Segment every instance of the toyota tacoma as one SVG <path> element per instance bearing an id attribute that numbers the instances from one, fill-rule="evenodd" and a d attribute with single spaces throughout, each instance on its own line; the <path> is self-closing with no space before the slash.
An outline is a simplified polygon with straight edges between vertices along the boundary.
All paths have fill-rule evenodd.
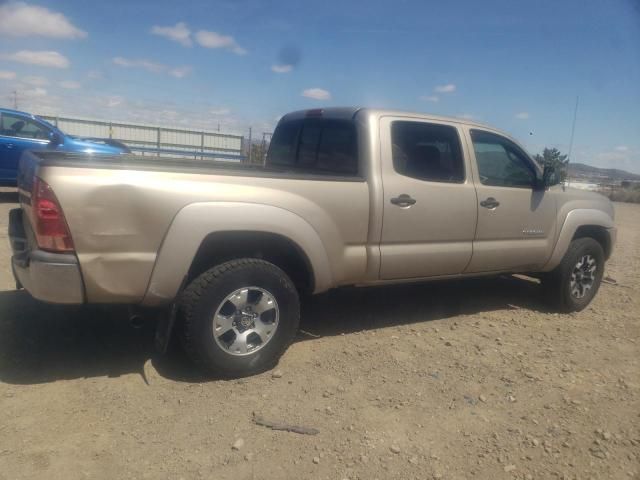
<path id="1" fill-rule="evenodd" d="M 493 128 L 462 119 L 368 108 L 329 108 L 292 112 L 279 120 L 263 167 L 196 160 L 138 157 L 129 155 L 107 156 L 42 151 L 27 152 L 22 158 L 18 179 L 21 208 L 10 212 L 10 235 L 13 251 L 12 265 L 18 284 L 44 302 L 75 304 L 123 304 L 165 313 L 156 334 L 163 349 L 173 328 L 179 328 L 185 348 L 194 361 L 220 376 L 243 376 L 263 371 L 275 365 L 296 334 L 300 315 L 300 297 L 343 286 L 363 286 L 515 273 L 531 274 L 540 278 L 550 301 L 563 313 L 585 309 L 597 292 L 616 238 L 613 205 L 603 195 L 562 187 L 552 169 L 539 166 L 514 139 Z"/>

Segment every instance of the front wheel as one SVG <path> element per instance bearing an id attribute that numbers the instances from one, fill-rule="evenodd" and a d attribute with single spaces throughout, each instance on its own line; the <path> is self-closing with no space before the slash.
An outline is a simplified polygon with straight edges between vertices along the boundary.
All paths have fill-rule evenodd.
<path id="1" fill-rule="evenodd" d="M 558 309 L 563 312 L 569 312 L 580 311 L 587 307 L 596 294 L 600 286 L 604 271 L 604 253 L 600 244 L 592 238 L 580 238 L 572 241 L 563 259 L 558 267 L 542 280 L 547 296 Z"/>
<path id="2" fill-rule="evenodd" d="M 280 268 L 264 260 L 247 258 L 223 263 L 205 272 L 190 283 L 183 293 L 180 310 L 184 323 L 183 344 L 188 354 L 195 362 L 214 374 L 223 377 L 241 377 L 258 373 L 273 367 L 292 341 L 298 329 L 300 312 L 298 293 L 290 278 Z"/>

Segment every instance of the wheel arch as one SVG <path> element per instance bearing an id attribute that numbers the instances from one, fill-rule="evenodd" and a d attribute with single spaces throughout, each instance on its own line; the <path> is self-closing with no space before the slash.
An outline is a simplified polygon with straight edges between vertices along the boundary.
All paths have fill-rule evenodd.
<path id="1" fill-rule="evenodd" d="M 332 285 L 332 276 L 325 247 L 314 228 L 301 217 L 285 209 L 268 205 L 233 202 L 204 202 L 187 205 L 177 213 L 170 226 L 160 247 L 142 305 L 147 306 L 161 306 L 171 303 L 177 295 L 181 285 L 198 273 L 211 266 L 210 262 L 219 260 L 218 264 L 234 258 L 257 256 L 276 263 L 280 260 L 280 267 L 302 282 L 303 288 L 310 288 L 314 292 L 326 290 Z"/>
<path id="2" fill-rule="evenodd" d="M 603 211 L 595 209 L 575 209 L 569 211 L 562 225 L 554 248 L 551 256 L 544 267 L 542 271 L 550 271 L 559 265 L 571 242 L 575 239 L 589 237 L 593 238 L 601 244 L 605 253 L 605 259 L 608 259 L 612 251 L 614 240 L 613 234 L 615 227 L 612 218 Z"/>
<path id="3" fill-rule="evenodd" d="M 240 230 L 236 231 L 220 231 L 209 233 L 202 241 L 195 255 L 188 271 L 187 283 L 211 267 L 230 260 L 246 257 L 263 259 L 279 267 L 289 276 L 300 291 L 306 293 L 314 292 L 315 286 L 314 270 L 310 260 L 302 248 L 294 241 L 278 233 L 249 230 Z"/>
<path id="4" fill-rule="evenodd" d="M 612 240 L 608 229 L 600 225 L 581 225 L 576 230 L 572 238 L 572 240 L 580 238 L 592 238 L 598 242 L 601 246 L 605 255 L 605 260 L 609 258 L 612 250 Z"/>

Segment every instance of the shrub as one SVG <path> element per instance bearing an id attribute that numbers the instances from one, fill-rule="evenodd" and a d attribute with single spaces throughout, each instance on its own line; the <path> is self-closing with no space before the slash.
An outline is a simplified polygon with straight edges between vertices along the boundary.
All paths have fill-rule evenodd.
<path id="1" fill-rule="evenodd" d="M 607 196 L 613 201 L 621 202 L 636 203 L 640 203 L 640 190 L 634 189 L 619 189 L 611 192 L 607 192 Z"/>

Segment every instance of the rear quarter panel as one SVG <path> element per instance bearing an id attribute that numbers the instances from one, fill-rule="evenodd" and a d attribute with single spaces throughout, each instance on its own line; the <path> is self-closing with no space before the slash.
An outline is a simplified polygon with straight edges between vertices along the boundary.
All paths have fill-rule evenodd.
<path id="1" fill-rule="evenodd" d="M 367 183 L 363 181 L 342 181 L 257 177 L 211 174 L 61 166 L 42 166 L 38 173 L 54 190 L 62 206 L 70 228 L 81 267 L 88 301 L 92 303 L 139 303 L 145 295 L 158 254 L 170 226 L 180 211 L 191 204 L 242 204 L 267 205 L 287 211 L 303 219 L 317 235 L 325 249 L 332 283 L 348 283 L 363 276 L 366 266 L 366 247 L 369 217 L 369 195 Z M 184 247 L 199 246 L 204 230 L 186 223 L 178 228 L 185 238 Z M 222 222 L 211 222 L 211 218 L 202 218 L 202 223 L 215 224 L 217 232 L 235 228 Z M 272 224 L 273 234 L 283 230 L 274 217 Z M 195 253 L 184 256 L 190 263 Z"/>

